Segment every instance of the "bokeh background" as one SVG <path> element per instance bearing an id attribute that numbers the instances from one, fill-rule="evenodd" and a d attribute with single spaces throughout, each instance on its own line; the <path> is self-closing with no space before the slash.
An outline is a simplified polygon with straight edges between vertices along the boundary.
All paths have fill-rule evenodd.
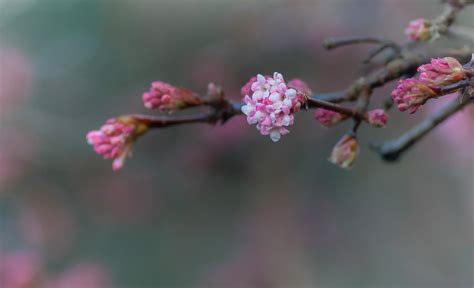
<path id="1" fill-rule="evenodd" d="M 297 77 L 306 80 L 315 92 L 341 90 L 362 72 L 360 61 L 371 47 L 357 46 L 326 52 L 320 44 L 328 36 L 377 35 L 404 42 L 403 30 L 410 19 L 437 16 L 443 7 L 437 1 L 287 0 L 274 1 L 184 0 L 0 0 L 0 271 L 0 287 L 23 287 L 219 287 L 473 287 L 474 262 L 474 180 L 474 109 L 466 109 L 418 144 L 396 164 L 386 164 L 368 149 L 368 142 L 393 139 L 441 105 L 434 100 L 413 116 L 392 109 L 387 129 L 361 128 L 361 156 L 352 171 L 343 171 L 326 161 L 333 145 L 348 128 L 349 123 L 324 130 L 314 121 L 312 112 L 299 113 L 289 135 L 275 145 L 239 116 L 221 128 L 204 125 L 184 126 L 152 132 L 138 142 L 124 170 L 113 174 L 109 161 L 102 160 L 86 143 L 85 134 L 113 116 L 144 111 L 140 97 L 151 81 L 158 79 L 203 92 L 210 80 L 223 86 L 230 97 L 238 100 L 240 88 L 255 73 L 281 72 L 289 79 Z M 393 84 L 376 91 L 374 108 L 388 96 Z M 458 22 L 473 27 L 472 8 L 463 12 Z"/>

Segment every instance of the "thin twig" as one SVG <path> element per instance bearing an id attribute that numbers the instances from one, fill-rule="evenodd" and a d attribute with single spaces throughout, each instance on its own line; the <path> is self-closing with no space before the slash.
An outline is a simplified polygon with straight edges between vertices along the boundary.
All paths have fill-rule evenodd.
<path id="1" fill-rule="evenodd" d="M 198 113 L 187 115 L 162 115 L 156 116 L 136 114 L 129 115 L 149 126 L 151 128 L 164 128 L 178 125 L 196 123 L 206 123 L 213 124 L 220 123 L 224 124 L 228 120 L 234 116 L 242 114 L 241 110 L 242 102 L 227 102 L 228 105 L 210 107 L 206 110 Z"/>
<path id="2" fill-rule="evenodd" d="M 323 43 L 323 47 L 329 50 L 337 48 L 344 46 L 358 44 L 372 44 L 387 45 L 395 49 L 399 50 L 398 45 L 394 42 L 390 40 L 384 39 L 380 37 L 375 37 L 355 36 L 349 36 L 345 37 L 334 37 L 326 39 Z"/>
<path id="3" fill-rule="evenodd" d="M 472 54 L 472 50 L 468 48 L 466 49 L 445 51 L 441 53 L 439 52 L 423 56 L 415 53 L 405 53 L 404 57 L 399 59 L 394 60 L 385 66 L 375 71 L 366 77 L 361 77 L 345 90 L 341 92 L 321 94 L 312 97 L 330 102 L 337 103 L 348 101 L 353 101 L 357 100 L 362 92 L 367 89 L 372 89 L 380 87 L 391 81 L 398 79 L 402 76 L 410 73 L 414 71 L 421 65 L 429 62 L 432 58 L 445 57 L 449 56 L 458 58 L 462 62 L 468 61 Z"/>
<path id="4" fill-rule="evenodd" d="M 336 112 L 353 118 L 356 119 L 362 120 L 366 118 L 366 116 L 362 113 L 358 112 L 357 109 L 350 108 L 346 107 L 330 102 L 318 99 L 319 98 L 308 98 L 307 101 L 307 106 L 310 108 L 322 108 Z"/>
<path id="5" fill-rule="evenodd" d="M 373 49 L 374 50 L 369 51 L 369 56 L 368 54 L 367 58 L 362 61 L 365 64 L 367 64 L 371 62 L 371 60 L 389 48 L 392 48 L 394 53 L 394 56 L 398 57 L 400 55 L 401 51 L 400 47 L 398 46 L 393 46 L 388 44 L 384 44 L 377 47 Z"/>
<path id="6" fill-rule="evenodd" d="M 214 114 L 211 110 L 208 110 L 212 112 L 204 112 L 196 114 L 190 115 L 164 115 L 156 116 L 136 114 L 128 115 L 146 124 L 151 128 L 164 128 L 178 125 L 196 123 L 215 123 L 215 119 Z"/>
<path id="7" fill-rule="evenodd" d="M 469 86 L 473 86 L 474 84 L 474 80 L 472 79 L 466 79 L 450 85 L 447 85 L 441 88 L 440 91 L 441 94 L 447 94 L 452 93 L 458 90 Z"/>

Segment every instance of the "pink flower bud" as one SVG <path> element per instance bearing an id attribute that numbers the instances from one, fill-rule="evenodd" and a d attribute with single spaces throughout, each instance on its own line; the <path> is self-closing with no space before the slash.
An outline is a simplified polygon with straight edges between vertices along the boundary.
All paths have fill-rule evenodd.
<path id="1" fill-rule="evenodd" d="M 352 167 L 357 157 L 358 153 L 358 145 L 357 141 L 355 137 L 351 135 L 344 135 L 334 147 L 330 156 L 329 161 L 334 164 L 344 169 L 348 169 Z"/>
<path id="2" fill-rule="evenodd" d="M 142 97 L 143 102 L 145 107 L 149 109 L 158 109 L 162 111 L 169 111 L 169 112 L 188 107 L 199 105 L 200 101 L 196 94 L 192 91 L 184 88 L 176 87 L 164 82 L 156 81 L 152 83 L 149 91 L 144 93 Z"/>
<path id="3" fill-rule="evenodd" d="M 305 100 L 304 95 L 293 88 L 289 88 L 283 77 L 280 73 L 275 72 L 273 77 L 264 76 L 260 74 L 250 80 L 242 89 L 242 94 L 245 94 L 244 99 L 245 105 L 242 106 L 242 111 L 247 117 L 248 124 L 255 124 L 262 135 L 269 135 L 272 141 L 277 142 L 281 137 L 281 135 L 285 135 L 290 132 L 285 128 L 293 124 L 294 120 L 294 113 L 298 111 Z"/>
<path id="4" fill-rule="evenodd" d="M 410 78 L 408 79 L 400 80 L 395 90 L 393 90 L 391 94 L 392 98 L 400 111 L 408 110 L 411 114 L 416 112 L 419 107 L 424 104 L 431 98 L 435 98 L 439 95 L 425 82 L 414 78 Z"/>
<path id="5" fill-rule="evenodd" d="M 110 119 L 98 130 L 89 132 L 86 137 L 89 144 L 93 146 L 96 153 L 103 156 L 106 159 L 112 159 L 113 161 L 112 170 L 117 171 L 123 167 L 126 157 L 131 155 L 131 149 L 134 142 L 137 138 L 148 130 L 148 125 L 130 116 L 123 116 L 116 118 Z"/>
<path id="6" fill-rule="evenodd" d="M 251 87 L 254 82 L 256 82 L 257 78 L 258 77 L 254 76 L 253 77 L 249 79 L 249 80 L 241 89 L 241 95 L 244 97 L 248 95 L 251 95 L 252 91 L 251 92 Z"/>
<path id="7" fill-rule="evenodd" d="M 326 126 L 332 126 L 345 120 L 348 118 L 347 116 L 333 111 L 321 108 L 317 108 L 315 111 L 314 116 L 315 118 L 321 125 Z"/>
<path id="8" fill-rule="evenodd" d="M 367 114 L 367 120 L 369 123 L 370 124 L 376 127 L 385 127 L 385 126 L 388 121 L 388 116 L 384 110 L 382 109 L 374 109 L 376 110 L 369 111 Z"/>
<path id="9" fill-rule="evenodd" d="M 461 63 L 454 58 L 450 57 L 446 57 L 444 58 L 432 59 L 430 64 L 421 65 L 417 70 L 420 74 L 420 80 L 421 80 L 436 86 L 442 86 L 452 84 L 462 80 L 466 78 L 466 74 L 464 69 Z"/>
<path id="10" fill-rule="evenodd" d="M 312 94 L 312 90 L 309 87 L 307 83 L 300 79 L 296 78 L 289 81 L 288 82 L 288 87 L 297 90 L 298 92 L 308 96 Z"/>
<path id="11" fill-rule="evenodd" d="M 432 34 L 430 29 L 431 25 L 431 23 L 423 18 L 419 18 L 410 22 L 408 27 L 405 30 L 405 34 L 413 41 L 426 41 L 431 39 L 432 38 Z"/>

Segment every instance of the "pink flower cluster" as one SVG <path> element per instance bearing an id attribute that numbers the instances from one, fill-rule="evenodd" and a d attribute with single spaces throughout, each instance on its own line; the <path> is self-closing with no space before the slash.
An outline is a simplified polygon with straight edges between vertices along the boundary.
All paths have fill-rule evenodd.
<path id="1" fill-rule="evenodd" d="M 331 155 L 329 159 L 330 162 L 337 165 L 342 168 L 347 169 L 352 167 L 357 157 L 359 148 L 358 149 L 358 144 L 356 139 L 354 136 L 345 134 L 334 147 L 332 151 Z"/>
<path id="2" fill-rule="evenodd" d="M 466 77 L 466 73 L 461 63 L 454 58 L 450 57 L 446 57 L 444 58 L 432 59 L 431 63 L 422 65 L 416 70 L 420 73 L 419 79 L 435 86 L 440 86 L 452 84 L 462 80 Z"/>
<path id="3" fill-rule="evenodd" d="M 409 110 L 411 114 L 416 112 L 418 108 L 431 98 L 435 98 L 441 96 L 439 92 L 442 86 L 455 83 L 466 78 L 468 75 L 461 63 L 455 59 L 447 56 L 446 58 L 432 59 L 431 63 L 419 66 L 418 71 L 420 74 L 419 78 L 412 78 L 400 80 L 395 90 L 393 90 L 391 94 L 394 101 L 397 105 L 399 110 L 402 111 Z"/>
<path id="4" fill-rule="evenodd" d="M 375 109 L 373 110 L 368 112 L 367 115 L 367 120 L 369 123 L 370 124 L 376 127 L 385 127 L 388 121 L 388 116 L 384 110 L 382 109 Z"/>
<path id="5" fill-rule="evenodd" d="M 413 41 L 426 41 L 431 39 L 432 38 L 432 34 L 430 29 L 431 25 L 431 23 L 423 18 L 419 18 L 410 22 L 408 27 L 405 30 L 405 34 Z"/>
<path id="6" fill-rule="evenodd" d="M 106 159 L 112 159 L 113 161 L 112 169 L 116 171 L 122 168 L 125 160 L 127 156 L 131 155 L 131 148 L 134 141 L 138 136 L 146 132 L 147 128 L 147 125 L 138 121 L 132 117 L 123 116 L 123 117 L 109 119 L 99 130 L 89 132 L 86 137 L 89 144 L 94 146 L 95 152 L 101 155 Z"/>
<path id="7" fill-rule="evenodd" d="M 162 111 L 172 111 L 183 108 L 191 106 L 197 106 L 200 102 L 196 94 L 192 91 L 188 89 L 173 86 L 167 83 L 159 81 L 156 81 L 151 84 L 150 91 L 143 93 L 142 99 L 145 107 L 149 109 L 158 109 Z"/>
<path id="8" fill-rule="evenodd" d="M 340 113 L 329 110 L 322 108 L 317 108 L 315 111 L 314 116 L 315 118 L 321 125 L 326 126 L 332 126 L 345 120 L 349 117 Z"/>
<path id="9" fill-rule="evenodd" d="M 412 114 L 416 112 L 420 106 L 426 103 L 430 98 L 437 97 L 437 93 L 425 82 L 415 78 L 411 78 L 405 79 L 399 81 L 396 89 L 392 91 L 391 96 L 400 111 L 404 111 L 408 110 Z"/>
<path id="10" fill-rule="evenodd" d="M 275 72 L 273 77 L 268 76 L 264 76 L 260 74 L 253 78 L 243 87 L 241 92 L 245 94 L 244 99 L 245 105 L 242 106 L 241 110 L 247 117 L 248 124 L 255 124 L 262 135 L 269 135 L 272 141 L 277 142 L 282 136 L 290 132 L 286 127 L 293 125 L 294 119 L 294 113 L 298 111 L 305 100 L 304 94 L 293 88 L 289 88 L 282 75 L 282 74 Z"/>

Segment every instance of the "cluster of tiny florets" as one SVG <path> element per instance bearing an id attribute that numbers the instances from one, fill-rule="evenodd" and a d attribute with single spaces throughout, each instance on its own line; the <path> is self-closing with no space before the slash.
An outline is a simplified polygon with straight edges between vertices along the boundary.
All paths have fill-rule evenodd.
<path id="1" fill-rule="evenodd" d="M 420 66 L 417 70 L 420 74 L 419 79 L 428 83 L 432 86 L 442 86 L 452 84 L 456 82 L 460 81 L 466 78 L 466 72 L 461 63 L 454 58 L 449 57 L 433 59 L 432 58 L 431 63 L 425 64 Z"/>
<path id="2" fill-rule="evenodd" d="M 330 156 L 329 161 L 334 164 L 344 169 L 348 169 L 352 167 L 358 155 L 359 150 L 357 140 L 353 135 L 346 134 L 342 137 L 334 147 Z"/>
<path id="3" fill-rule="evenodd" d="M 286 128 L 294 123 L 294 113 L 298 111 L 304 102 L 304 95 L 293 88 L 289 88 L 283 77 L 280 73 L 275 72 L 273 77 L 268 76 L 264 76 L 260 74 L 250 80 L 242 89 L 242 93 L 245 93 L 244 99 L 245 105 L 242 106 L 242 111 L 247 117 L 248 124 L 255 124 L 262 135 L 269 135 L 272 141 L 277 142 L 281 137 L 281 135 L 286 135 L 290 131 Z"/>

